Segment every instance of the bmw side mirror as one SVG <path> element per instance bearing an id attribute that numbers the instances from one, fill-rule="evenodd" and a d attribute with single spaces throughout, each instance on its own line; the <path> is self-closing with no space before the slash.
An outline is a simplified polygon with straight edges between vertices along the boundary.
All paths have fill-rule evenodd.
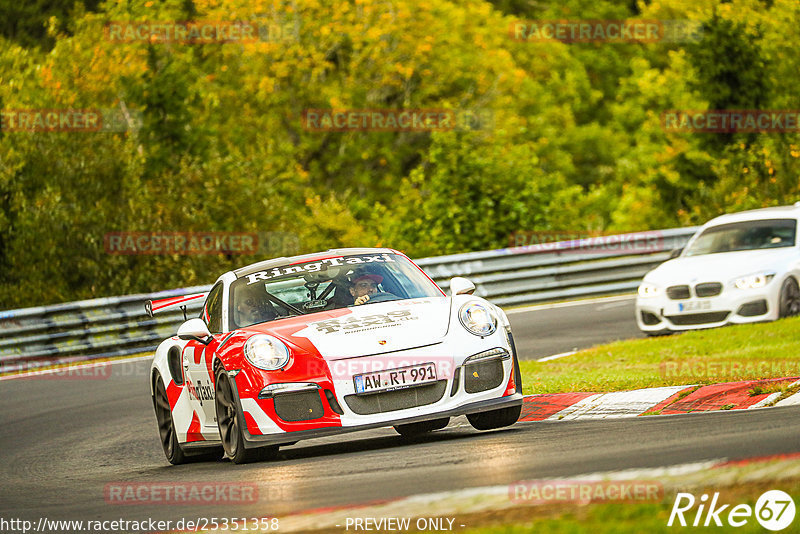
<path id="1" fill-rule="evenodd" d="M 671 251 L 671 253 L 669 257 L 669 259 L 673 259 L 677 257 L 682 253 L 683 249 L 684 248 L 679 248 Z"/>
<path id="2" fill-rule="evenodd" d="M 207 345 L 211 340 L 211 334 L 207 326 L 203 320 L 198 318 L 194 318 L 185 322 L 178 328 L 177 335 L 181 340 L 194 340 Z"/>
<path id="3" fill-rule="evenodd" d="M 476 288 L 474 284 L 468 279 L 463 277 L 453 277 L 450 281 L 450 286 L 451 296 L 462 294 L 473 294 Z"/>

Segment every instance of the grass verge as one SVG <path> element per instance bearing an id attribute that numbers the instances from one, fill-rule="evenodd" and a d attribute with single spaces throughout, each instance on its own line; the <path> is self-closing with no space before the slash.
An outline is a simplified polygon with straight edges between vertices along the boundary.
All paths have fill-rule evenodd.
<path id="1" fill-rule="evenodd" d="M 542 363 L 529 360 L 520 361 L 525 394 L 569 392 L 603 392 L 676 385 L 704 384 L 735 381 L 800 376 L 800 356 L 797 349 L 797 333 L 800 328 L 800 316 L 767 323 L 738 325 L 721 328 L 693 331 L 667 336 L 614 342 L 580 351 L 572 355 Z"/>

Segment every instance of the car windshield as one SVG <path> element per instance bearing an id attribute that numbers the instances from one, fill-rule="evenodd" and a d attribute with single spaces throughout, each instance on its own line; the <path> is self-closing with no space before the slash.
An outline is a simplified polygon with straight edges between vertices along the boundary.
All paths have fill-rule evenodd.
<path id="1" fill-rule="evenodd" d="M 439 296 L 443 295 L 436 285 L 410 261 L 402 256 L 390 253 L 378 253 L 334 257 L 302 263 L 283 265 L 243 276 L 231 284 L 230 313 L 235 328 L 248 326 L 283 318 L 358 305 L 366 305 L 386 301 Z"/>
<path id="2" fill-rule="evenodd" d="M 788 247 L 794 247 L 797 222 L 795 219 L 767 219 L 724 224 L 707 228 L 698 237 L 686 251 L 683 256 L 695 256 L 734 251 L 751 250 Z"/>

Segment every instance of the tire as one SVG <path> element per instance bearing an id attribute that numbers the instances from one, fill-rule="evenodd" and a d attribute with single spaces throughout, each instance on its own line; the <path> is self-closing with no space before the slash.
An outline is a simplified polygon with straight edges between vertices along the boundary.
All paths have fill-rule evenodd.
<path id="1" fill-rule="evenodd" d="M 449 418 L 441 418 L 443 419 L 438 419 L 414 423 L 402 424 L 394 426 L 395 431 L 403 437 L 412 437 L 420 435 L 444 428 L 449 424 Z"/>
<path id="2" fill-rule="evenodd" d="M 784 282 L 781 288 L 779 299 L 779 317 L 782 318 L 798 315 L 800 312 L 800 289 L 797 282 L 793 277 L 789 277 Z"/>
<path id="3" fill-rule="evenodd" d="M 523 394 L 523 386 L 521 374 L 521 368 L 520 368 L 516 352 L 516 348 L 514 346 L 514 354 L 513 358 L 514 372 L 515 387 L 516 393 Z"/>
<path id="4" fill-rule="evenodd" d="M 153 398 L 156 417 L 158 423 L 159 433 L 163 450 L 168 461 L 173 465 L 188 463 L 220 460 L 224 453 L 223 448 L 218 446 L 188 449 L 184 449 L 178 441 L 169 403 L 163 382 L 160 377 L 156 377 Z"/>
<path id="5" fill-rule="evenodd" d="M 483 412 L 468 414 L 466 415 L 471 425 L 478 430 L 489 430 L 509 426 L 517 422 L 520 416 L 522 407 L 521 404 L 518 406 L 513 406 L 505 408 Z"/>
<path id="6" fill-rule="evenodd" d="M 215 387 L 215 406 L 219 430 L 224 451 L 236 465 L 269 459 L 276 456 L 279 446 L 274 445 L 248 449 L 245 445 L 242 426 L 242 419 L 239 414 L 233 391 L 233 387 L 231 379 L 224 369 L 220 369 L 216 374 Z"/>
<path id="7" fill-rule="evenodd" d="M 176 465 L 187 463 L 188 459 L 178 441 L 175 429 L 169 402 L 163 382 L 160 377 L 156 377 L 154 387 L 153 403 L 158 426 L 160 441 L 166 457 L 170 464 Z"/>

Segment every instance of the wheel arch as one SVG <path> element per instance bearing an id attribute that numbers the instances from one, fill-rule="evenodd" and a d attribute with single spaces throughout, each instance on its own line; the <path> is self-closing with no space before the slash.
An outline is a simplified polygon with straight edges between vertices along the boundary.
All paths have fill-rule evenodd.
<path id="1" fill-rule="evenodd" d="M 182 355 L 186 342 L 173 337 L 165 340 L 158 346 L 155 352 L 151 366 L 150 379 L 151 395 L 155 395 L 155 380 L 158 375 L 163 381 L 166 388 L 170 381 L 179 386 L 183 385 L 185 380 L 182 363 Z"/>
<path id="2" fill-rule="evenodd" d="M 159 371 L 155 366 L 151 370 L 150 386 L 151 390 L 151 396 L 155 398 L 155 393 L 156 389 L 157 381 L 161 379 L 161 375 Z"/>
<path id="3" fill-rule="evenodd" d="M 787 270 L 783 275 L 780 280 L 779 284 L 777 284 L 776 296 L 780 301 L 780 296 L 784 285 L 787 281 L 792 280 L 800 288 L 800 274 L 792 270 Z"/>
<path id="4" fill-rule="evenodd" d="M 213 359 L 212 368 L 214 381 L 216 382 L 216 376 L 220 371 L 220 369 L 224 371 L 226 370 L 225 366 L 219 357 L 216 354 Z"/>

